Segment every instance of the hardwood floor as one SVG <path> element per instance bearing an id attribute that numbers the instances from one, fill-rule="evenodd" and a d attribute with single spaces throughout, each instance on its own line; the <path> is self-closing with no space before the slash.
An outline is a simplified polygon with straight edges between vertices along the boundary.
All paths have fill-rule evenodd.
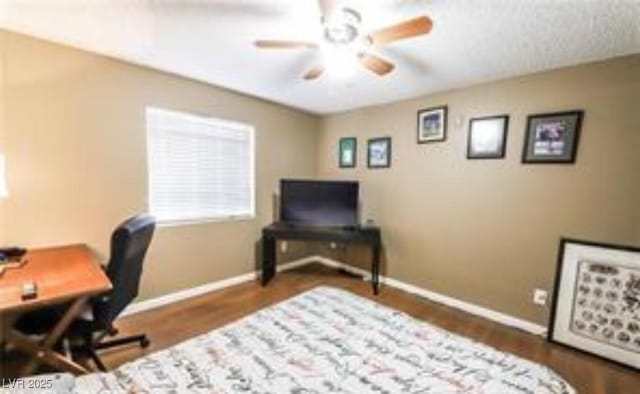
<path id="1" fill-rule="evenodd" d="M 640 373 L 563 347 L 547 343 L 545 339 L 429 301 L 390 287 L 383 287 L 378 297 L 372 294 L 369 283 L 319 265 L 310 265 L 296 270 L 280 273 L 265 289 L 256 283 L 247 283 L 160 308 L 119 319 L 118 326 L 122 335 L 146 332 L 151 339 L 152 345 L 144 351 L 134 346 L 101 353 L 106 364 L 112 368 L 148 353 L 165 348 L 233 321 L 241 317 L 319 285 L 329 285 L 345 289 L 407 313 L 453 332 L 469 337 L 499 349 L 548 366 L 561 375 L 582 394 L 625 394 L 640 393 Z"/>

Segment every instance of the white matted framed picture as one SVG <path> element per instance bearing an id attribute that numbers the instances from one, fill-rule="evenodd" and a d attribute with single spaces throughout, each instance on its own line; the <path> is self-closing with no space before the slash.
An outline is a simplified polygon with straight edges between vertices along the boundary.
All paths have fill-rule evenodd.
<path id="1" fill-rule="evenodd" d="M 429 108 L 418 111 L 417 119 L 418 123 L 417 128 L 417 143 L 423 143 L 444 141 L 446 140 L 447 116 L 447 106 L 440 106 Z"/>
<path id="2" fill-rule="evenodd" d="M 589 353 L 640 370 L 640 248 L 569 239 L 562 239 L 559 249 L 555 288 L 548 337 L 550 341 Z"/>
<path id="3" fill-rule="evenodd" d="M 381 138 L 369 139 L 367 147 L 367 162 L 368 168 L 387 168 L 391 166 L 391 137 L 383 137 Z"/>
<path id="4" fill-rule="evenodd" d="M 500 159 L 505 157 L 509 115 L 497 115 L 492 116 L 473 118 L 469 120 L 469 125 L 467 151 L 467 159 Z"/>

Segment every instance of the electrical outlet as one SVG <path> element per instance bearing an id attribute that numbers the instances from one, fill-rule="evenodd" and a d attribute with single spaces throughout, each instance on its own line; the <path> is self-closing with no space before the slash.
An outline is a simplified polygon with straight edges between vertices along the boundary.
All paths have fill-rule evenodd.
<path id="1" fill-rule="evenodd" d="M 337 249 L 337 243 L 333 242 L 331 242 L 330 245 L 330 249 L 334 250 Z"/>
<path id="2" fill-rule="evenodd" d="M 287 241 L 281 241 L 280 244 L 280 250 L 282 253 L 286 253 L 288 249 L 288 245 Z"/>
<path id="3" fill-rule="evenodd" d="M 548 294 L 549 293 L 545 290 L 541 289 L 536 289 L 534 290 L 533 301 L 535 304 L 543 306 L 547 304 Z"/>

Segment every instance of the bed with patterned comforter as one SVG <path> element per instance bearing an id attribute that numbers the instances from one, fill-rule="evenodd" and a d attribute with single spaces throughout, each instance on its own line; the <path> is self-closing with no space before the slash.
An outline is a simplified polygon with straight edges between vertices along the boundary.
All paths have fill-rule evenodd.
<path id="1" fill-rule="evenodd" d="M 55 392 L 90 393 L 348 393 L 354 394 L 375 393 L 481 393 L 486 394 L 521 393 L 525 394 L 576 393 L 570 385 L 548 368 L 451 333 L 346 291 L 328 287 L 319 287 L 264 309 L 233 323 L 177 345 L 130 362 L 109 373 L 96 373 L 74 378 L 69 375 L 57 375 Z"/>

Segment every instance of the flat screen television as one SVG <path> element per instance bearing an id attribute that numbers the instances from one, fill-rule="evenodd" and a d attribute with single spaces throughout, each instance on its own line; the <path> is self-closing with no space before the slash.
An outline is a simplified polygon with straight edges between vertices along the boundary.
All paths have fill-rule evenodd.
<path id="1" fill-rule="evenodd" d="M 324 181 L 281 179 L 280 184 L 280 221 L 291 224 L 348 227 L 352 227 L 357 225 L 358 198 L 359 186 L 358 182 L 348 181 Z"/>

